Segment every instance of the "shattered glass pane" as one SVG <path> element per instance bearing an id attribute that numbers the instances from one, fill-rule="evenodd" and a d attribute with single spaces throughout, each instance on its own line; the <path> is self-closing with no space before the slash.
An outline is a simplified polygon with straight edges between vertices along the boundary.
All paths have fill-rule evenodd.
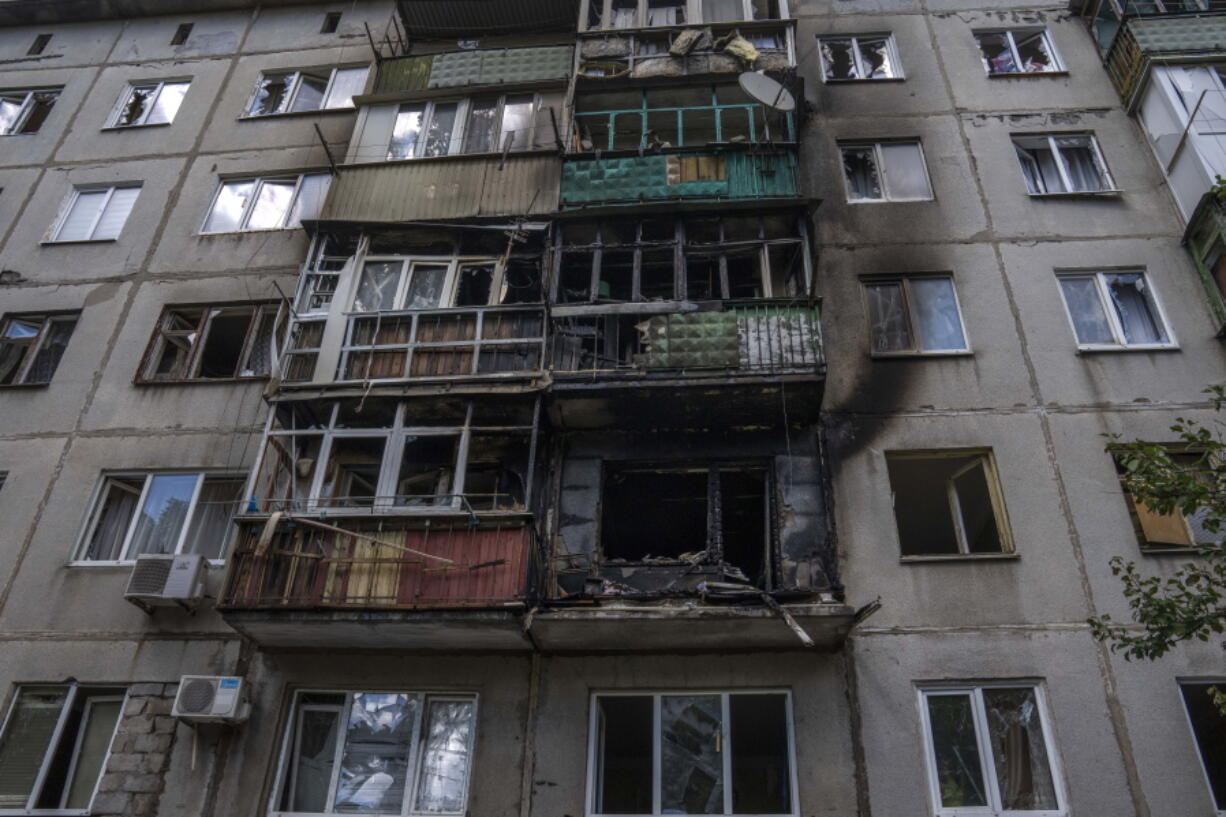
<path id="1" fill-rule="evenodd" d="M 848 39 L 822 39 L 821 44 L 822 61 L 825 67 L 825 78 L 830 79 L 854 79 L 858 78 L 857 66 L 852 53 L 852 41 Z"/>
<path id="2" fill-rule="evenodd" d="M 396 261 L 374 261 L 365 263 L 352 309 L 356 312 L 386 311 L 393 309 L 393 301 L 399 281 L 402 262 Z"/>
<path id="3" fill-rule="evenodd" d="M 121 126 L 141 124 L 147 108 L 149 99 L 156 90 L 156 87 L 133 88 L 121 112 L 116 124 Z"/>
<path id="4" fill-rule="evenodd" d="M 1071 318 L 1073 322 L 1078 342 L 1082 344 L 1113 344 L 1115 340 L 1099 297 L 1094 279 L 1090 277 L 1061 277 L 1060 283 Z"/>
<path id="5" fill-rule="evenodd" d="M 932 745 L 942 808 L 987 806 L 970 696 L 966 694 L 931 694 L 927 699 L 932 735 Z"/>
<path id="6" fill-rule="evenodd" d="M 652 813 L 653 787 L 653 698 L 643 695 L 600 696 L 597 700 L 598 755 L 595 772 L 596 812 L 603 814 L 648 814 Z"/>
<path id="7" fill-rule="evenodd" d="M 429 704 L 428 729 L 417 790 L 416 811 L 430 813 L 457 813 L 463 811 L 470 759 L 470 739 L 473 726 L 474 706 L 471 701 L 434 701 Z"/>
<path id="8" fill-rule="evenodd" d="M 731 694 L 729 698 L 730 740 L 732 756 L 731 784 L 732 788 L 732 813 L 737 814 L 789 814 L 792 810 L 790 751 L 787 718 L 787 696 L 782 694 Z"/>
<path id="9" fill-rule="evenodd" d="M 991 688 L 982 690 L 1002 807 L 1006 810 L 1037 811 L 1058 809 L 1035 692 L 1032 688 Z"/>
<path id="10" fill-rule="evenodd" d="M 863 69 L 863 78 L 872 79 L 894 77 L 894 70 L 890 57 L 887 37 L 877 39 L 858 39 L 857 43 Z"/>
<path id="11" fill-rule="evenodd" d="M 288 810 L 296 812 L 324 812 L 327 808 L 327 798 L 334 766 L 339 712 L 332 709 L 304 709 L 300 711 L 296 751 L 292 777 L 293 783 L 289 795 Z"/>
<path id="12" fill-rule="evenodd" d="M 419 701 L 416 696 L 394 693 L 360 693 L 354 695 L 348 721 L 334 808 L 338 813 L 401 813 L 404 796 L 410 750 L 418 715 Z"/>
<path id="13" fill-rule="evenodd" d="M 29 110 L 19 130 L 23 134 L 31 134 L 37 132 L 51 111 L 59 95 L 59 91 L 49 91 L 45 92 L 33 92 Z"/>
<path id="14" fill-rule="evenodd" d="M 879 200 L 883 198 L 876 164 L 875 151 L 871 146 L 844 148 L 842 152 L 844 171 L 848 187 L 849 200 Z"/>
<path id="15" fill-rule="evenodd" d="M 248 113 L 255 116 L 279 113 L 283 111 L 288 101 L 289 87 L 294 75 L 291 73 L 266 75 L 261 81 Z"/>
<path id="16" fill-rule="evenodd" d="M 1022 63 L 1022 69 L 1028 73 L 1038 73 L 1052 71 L 1056 68 L 1049 49 L 1045 33 L 1040 31 L 1027 34 L 1018 33 L 1014 35 L 1016 47 Z"/>
<path id="17" fill-rule="evenodd" d="M 499 140 L 495 148 L 502 151 L 506 146 L 509 137 L 513 151 L 528 149 L 533 117 L 534 99 L 532 95 L 507 96 L 504 103 Z"/>
<path id="18" fill-rule="evenodd" d="M 867 287 L 872 349 L 874 353 L 905 351 L 912 348 L 901 284 L 880 284 Z"/>
<path id="19" fill-rule="evenodd" d="M 421 133 L 424 117 L 424 105 L 402 105 L 399 110 L 395 121 L 387 158 L 391 160 L 398 160 L 412 158 L 415 154 L 417 142 Z"/>
<path id="20" fill-rule="evenodd" d="M 404 308 L 409 309 L 434 308 L 440 306 L 443 287 L 448 267 L 444 264 L 419 264 L 412 265 L 412 275 L 405 299 Z"/>
<path id="21" fill-rule="evenodd" d="M 1130 344 L 1147 344 L 1168 343 L 1168 336 L 1159 318 L 1144 277 L 1141 273 L 1120 273 L 1105 275 L 1107 288 L 1124 334 L 1126 342 Z"/>
<path id="22" fill-rule="evenodd" d="M 661 809 L 667 814 L 724 814 L 723 748 L 722 743 L 722 710 L 720 697 L 716 695 L 697 696 L 662 696 L 661 701 Z"/>
<path id="23" fill-rule="evenodd" d="M 1008 41 L 1008 35 L 1005 31 L 979 34 L 977 38 L 985 70 L 990 74 L 999 74 L 1018 73 L 1018 68 Z"/>

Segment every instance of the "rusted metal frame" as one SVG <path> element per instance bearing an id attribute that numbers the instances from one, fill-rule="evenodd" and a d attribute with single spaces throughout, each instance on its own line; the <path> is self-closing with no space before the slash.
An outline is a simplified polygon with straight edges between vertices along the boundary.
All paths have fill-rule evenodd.
<path id="1" fill-rule="evenodd" d="M 719 565 L 724 563 L 722 520 L 722 494 L 720 486 L 720 472 L 718 466 L 714 464 L 709 464 L 707 471 L 707 563 Z"/>

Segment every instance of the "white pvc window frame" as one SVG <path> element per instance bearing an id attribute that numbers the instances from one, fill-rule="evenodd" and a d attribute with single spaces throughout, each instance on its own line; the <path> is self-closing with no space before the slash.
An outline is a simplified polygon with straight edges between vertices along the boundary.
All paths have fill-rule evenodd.
<path id="1" fill-rule="evenodd" d="M 40 764 L 38 773 L 25 809 L 0 809 L 0 816 L 17 815 L 71 815 L 75 817 L 85 817 L 91 814 L 93 801 L 96 797 L 109 760 L 119 727 L 123 720 L 128 694 L 126 687 L 122 695 L 90 696 L 75 738 L 73 753 L 64 782 L 59 807 L 50 809 L 35 808 L 34 804 L 42 793 L 50 765 L 65 735 L 67 721 L 79 695 L 88 693 L 90 689 L 119 689 L 125 685 L 81 684 L 73 682 L 68 684 L 56 683 L 24 683 L 16 685 L 3 721 L 0 725 L 0 738 L 7 734 L 23 688 L 46 688 L 65 687 L 69 690 L 61 707 L 59 716 Z M 90 806 L 84 809 L 67 809 L 63 805 L 69 795 L 81 748 L 81 740 L 88 725 L 88 711 L 95 699 L 100 700 L 119 701 L 121 705 L 101 767 L 90 797 Z"/>
<path id="2" fill-rule="evenodd" d="M 720 739 L 722 747 L 731 747 L 730 695 L 778 695 L 784 697 L 788 746 L 791 811 L 785 814 L 761 815 L 733 812 L 732 807 L 732 752 L 722 751 L 724 812 L 706 817 L 800 817 L 795 731 L 795 719 L 791 689 L 750 688 L 746 689 L 715 689 L 625 690 L 593 691 L 589 699 L 588 751 L 586 779 L 585 817 L 666 817 L 661 805 L 662 791 L 662 740 L 661 699 L 665 697 L 688 697 L 719 696 L 721 703 Z M 600 812 L 596 809 L 600 739 L 598 700 L 607 697 L 652 697 L 652 810 L 650 814 L 626 815 Z"/>
<path id="3" fill-rule="evenodd" d="M 1217 686 L 1221 688 L 1226 688 L 1226 676 L 1208 679 L 1198 678 L 1177 678 L 1177 683 L 1180 707 L 1184 714 L 1184 719 L 1188 729 L 1188 734 L 1196 751 L 1205 784 L 1205 793 L 1211 806 L 1218 817 L 1226 817 L 1226 808 L 1219 808 L 1215 796 L 1204 753 L 1197 736 L 1183 691 L 1184 686 Z"/>
<path id="4" fill-rule="evenodd" d="M 896 202 L 918 202 L 935 200 L 935 194 L 921 141 L 917 139 L 884 141 L 856 141 L 838 142 L 840 165 L 842 165 L 844 151 L 871 149 L 876 170 L 881 194 L 879 198 L 856 197 L 845 169 L 841 168 L 848 205 Z M 898 146 L 914 146 L 918 154 L 928 192 L 928 196 L 918 197 L 905 197 L 895 196 L 890 193 L 890 183 L 882 152 L 883 145 Z"/>
<path id="5" fill-rule="evenodd" d="M 895 36 L 891 31 L 887 33 L 847 35 L 817 36 L 817 52 L 823 83 L 847 83 L 888 81 L 905 79 L 905 72 L 902 66 Z M 851 45 L 851 56 L 857 72 L 856 77 L 828 77 L 822 47 L 824 43 L 834 41 L 848 41 Z M 887 53 L 889 57 L 890 73 L 883 77 L 867 76 L 859 44 L 861 40 L 885 40 Z"/>
<path id="6" fill-rule="evenodd" d="M 1029 197 L 1114 195 L 1123 191 L 1117 186 L 1108 166 L 1096 136 L 1089 132 L 1038 134 L 1018 133 L 1011 134 L 1011 141 L 1014 147 L 1014 151 Z M 1025 165 L 1020 152 L 1031 149 L 1020 145 L 1019 141 L 1035 140 L 1046 139 L 1048 149 L 1052 154 L 1064 191 L 1042 190 L 1031 190 L 1026 178 Z M 1057 142 L 1061 138 L 1083 138 L 1087 140 L 1102 187 L 1098 190 L 1075 190 L 1067 161 L 1064 157 Z"/>
<path id="7" fill-rule="evenodd" d="M 53 226 L 46 243 L 75 243 L 116 241 L 131 214 L 131 208 L 125 217 L 118 233 L 114 236 L 97 237 L 97 231 L 101 221 L 112 201 L 117 190 L 124 189 L 136 189 L 138 198 L 143 185 L 139 184 L 125 184 L 106 187 L 75 187 Z M 78 205 L 82 195 L 104 191 L 106 195 L 99 206 L 90 223 L 87 238 L 62 238 L 61 234 L 70 217 Z M 134 209 L 137 200 L 133 200 L 132 209 Z"/>
<path id="8" fill-rule="evenodd" d="M 865 313 L 870 322 L 869 327 L 870 357 L 949 356 L 964 356 L 973 353 L 955 281 L 952 274 L 917 274 L 911 275 L 861 278 L 862 290 L 865 301 Z M 926 350 L 920 344 L 920 317 L 911 288 L 911 282 L 918 280 L 948 280 L 954 299 L 954 308 L 964 343 L 961 349 L 948 349 Z M 869 288 L 894 285 L 900 287 L 911 347 L 907 349 L 894 351 L 877 351 L 873 349 L 871 314 L 868 303 Z"/>
<path id="9" fill-rule="evenodd" d="M 742 17 L 734 21 L 704 21 L 702 14 L 702 0 L 685 0 L 680 4 L 685 6 L 685 22 L 681 24 L 648 26 L 648 0 L 638 0 L 635 12 L 635 26 L 612 26 L 612 0 L 583 0 L 579 18 L 582 23 L 581 31 L 611 31 L 628 30 L 636 28 L 650 28 L 689 27 L 714 24 L 730 24 L 740 22 L 759 22 L 769 20 L 789 20 L 790 16 L 792 0 L 779 0 L 779 16 L 775 18 L 764 18 L 757 20 L 753 15 L 753 0 L 739 0 L 742 7 Z M 588 28 L 589 8 L 594 5 L 599 5 L 602 10 L 600 17 L 601 24 L 599 28 Z"/>
<path id="10" fill-rule="evenodd" d="M 303 173 L 274 176 L 240 177 L 222 178 L 213 194 L 200 230 L 201 235 L 221 235 L 242 232 L 269 232 L 277 230 L 295 229 L 300 225 L 287 223 L 298 205 L 305 177 L 328 177 L 329 181 L 324 190 L 325 198 L 332 174 L 328 172 L 307 172 Z M 292 179 L 295 183 L 294 191 L 276 227 L 252 227 L 248 226 L 256 205 L 259 201 L 263 187 L 267 183 L 284 183 Z M 245 203 L 237 227 L 231 230 L 209 230 L 208 225 L 227 184 L 252 182 L 252 190 Z"/>
<path id="11" fill-rule="evenodd" d="M 1002 681 L 976 684 L 924 685 L 917 688 L 923 736 L 925 761 L 930 799 L 935 817 L 1067 817 L 1068 801 L 1064 787 L 1062 767 L 1052 731 L 1045 691 L 1042 684 L 1034 681 Z M 1056 810 L 1003 810 L 995 769 L 983 693 L 984 689 L 1030 689 L 1034 693 L 1054 790 L 1058 806 Z M 934 738 L 928 704 L 929 697 L 940 696 L 970 696 L 975 729 L 976 744 L 980 761 L 980 774 L 990 803 L 985 807 L 943 807 L 936 758 Z"/>
<path id="12" fill-rule="evenodd" d="M 206 479 L 213 478 L 242 482 L 245 489 L 249 474 L 245 471 L 223 470 L 131 470 L 107 472 L 102 475 L 91 499 L 85 525 L 74 549 L 74 556 L 70 566 L 118 566 L 135 564 L 137 554 L 130 554 L 133 539 L 151 484 L 156 476 L 196 476 L 196 481 L 172 555 L 181 555 L 191 532 L 202 489 Z M 99 560 L 86 558 L 86 550 L 101 519 L 102 512 L 111 488 L 118 485 L 117 479 L 142 479 L 142 486 L 125 530 L 119 559 Z M 234 533 L 233 525 L 229 525 L 219 549 L 222 558 L 206 560 L 213 566 L 224 565 L 225 556 Z M 125 485 L 119 490 L 130 490 Z"/>
<path id="13" fill-rule="evenodd" d="M 22 129 L 25 125 L 34 106 L 34 95 L 55 93 L 55 101 L 51 104 L 53 108 L 63 90 L 62 86 L 53 87 L 4 91 L 4 95 L 11 95 L 24 94 L 25 96 L 17 115 L 7 130 L 0 131 L 0 136 L 7 136 L 36 135 L 37 130 L 30 133 L 23 133 Z"/>
<path id="14" fill-rule="evenodd" d="M 475 759 L 475 749 L 481 713 L 479 693 L 466 691 L 418 691 L 381 689 L 324 689 L 310 688 L 294 690 L 281 739 L 277 772 L 271 791 L 268 812 L 270 817 L 343 817 L 355 812 L 304 812 L 279 810 L 278 805 L 285 787 L 293 784 L 295 771 L 290 768 L 298 747 L 291 744 L 291 737 L 300 737 L 300 716 L 303 711 L 338 711 L 338 727 L 333 766 L 326 802 L 332 802 L 335 796 L 345 745 L 345 727 L 355 694 L 394 694 L 415 697 L 418 702 L 418 720 L 408 758 L 405 786 L 400 817 L 460 817 L 467 814 Z M 414 809 L 417 799 L 427 734 L 429 705 L 437 701 L 451 701 L 471 703 L 473 707 L 464 790 L 464 802 L 458 811 L 423 812 Z M 303 694 L 329 694 L 346 696 L 346 704 L 300 704 Z"/>
<path id="15" fill-rule="evenodd" d="M 1041 76 L 1066 72 L 1064 65 L 1057 51 L 1047 28 L 1018 28 L 1016 29 L 986 29 L 973 31 L 973 35 L 982 57 L 982 47 L 979 41 L 982 36 L 1002 35 L 1005 37 L 1014 65 L 1018 70 L 1003 72 L 994 72 L 988 69 L 985 61 L 985 71 L 988 76 L 1005 76 L 1009 77 L 1032 76 Z M 1019 69 L 1024 63 L 1021 57 L 1016 40 L 1018 36 L 1028 36 L 1036 34 L 1041 36 L 1051 63 L 1047 71 L 1029 72 Z"/>
<path id="16" fill-rule="evenodd" d="M 161 314 L 136 381 L 143 384 L 154 383 L 209 382 L 243 379 L 266 379 L 279 368 L 276 339 L 278 326 L 282 324 L 282 305 L 275 301 L 258 301 L 166 306 Z M 203 352 L 209 341 L 214 327 L 214 320 L 226 313 L 246 309 L 253 310 L 241 344 L 238 373 L 228 378 L 203 377 L 200 373 Z M 184 371 L 175 376 L 158 377 L 156 370 L 163 352 L 175 337 L 186 339 L 189 350 L 185 358 Z M 257 344 L 260 330 L 271 315 L 273 323 L 272 346 L 269 350 L 269 363 L 266 371 L 254 371 L 253 360 L 258 352 Z M 193 329 L 173 329 L 171 322 L 173 313 L 197 311 L 202 313 Z"/>
<path id="17" fill-rule="evenodd" d="M 1178 349 L 1179 345 L 1150 275 L 1145 269 L 1128 268 L 1124 269 L 1089 270 L 1058 270 L 1056 274 L 1057 283 L 1067 319 L 1080 351 L 1155 350 Z M 1131 343 L 1127 340 L 1121 319 L 1107 288 L 1107 276 L 1120 274 L 1140 274 L 1145 283 L 1154 312 L 1153 317 L 1165 332 L 1169 340 L 1165 343 Z M 1108 344 L 1082 342 L 1078 334 L 1076 323 L 1062 284 L 1064 279 L 1092 278 L 1095 283 L 1095 292 L 1116 342 Z"/>
<path id="18" fill-rule="evenodd" d="M 124 129 L 144 127 L 167 126 L 172 124 L 180 108 L 176 107 L 174 114 L 165 122 L 148 122 L 166 86 L 184 85 L 184 97 L 190 88 L 191 78 L 130 82 L 125 88 L 107 121 L 107 129 Z M 127 123 L 120 122 L 123 113 L 136 91 L 151 90 L 145 109 L 138 121 Z"/>
<path id="19" fill-rule="evenodd" d="M 320 107 L 296 111 L 292 110 L 301 88 L 303 74 L 314 69 L 306 68 L 262 71 L 258 77 L 253 90 L 246 101 L 241 118 L 261 119 L 269 117 L 298 114 L 307 114 L 320 111 L 350 111 L 356 109 L 352 103 L 346 106 L 325 107 L 335 87 L 339 72 L 362 69 L 366 72 L 364 83 L 369 81 L 370 65 L 342 65 L 328 68 L 330 72 L 328 82 L 322 95 Z M 265 113 L 260 113 L 253 110 L 264 84 L 268 77 L 289 77 L 288 90 L 283 101 L 281 110 Z"/>
<path id="20" fill-rule="evenodd" d="M 484 256 L 429 256 L 368 255 L 362 257 L 360 266 L 355 264 L 352 292 L 348 298 L 346 314 L 350 316 L 375 315 L 380 312 L 409 310 L 405 303 L 408 296 L 416 267 L 447 266 L 438 304 L 419 308 L 423 310 L 454 308 L 475 308 L 499 305 L 506 285 L 505 276 L 505 265 L 501 259 Z M 355 304 L 367 264 L 400 262 L 401 266 L 391 308 L 387 310 L 357 310 Z M 488 303 L 455 307 L 455 300 L 461 281 L 461 269 L 473 266 L 494 266 Z"/>
<path id="21" fill-rule="evenodd" d="M 384 160 L 393 162 L 461 155 L 484 155 L 506 151 L 515 153 L 537 149 L 538 118 L 545 105 L 542 94 L 536 92 L 510 93 L 497 95 L 496 112 L 490 128 L 496 133 L 491 140 L 491 150 L 473 154 L 465 150 L 471 124 L 470 116 L 475 102 L 486 100 L 490 97 L 467 97 L 405 102 L 397 106 L 396 115 L 397 120 L 402 109 L 423 108 L 421 122 L 411 156 L 394 157 L 390 139 Z M 455 116 L 447 152 L 436 156 L 423 156 L 427 140 L 426 135 L 430 128 L 438 106 L 456 104 Z M 515 147 L 516 140 L 512 132 L 505 131 L 503 127 L 508 97 L 522 97 L 532 97 L 526 135 L 519 147 Z M 510 147 L 506 144 L 510 135 Z"/>

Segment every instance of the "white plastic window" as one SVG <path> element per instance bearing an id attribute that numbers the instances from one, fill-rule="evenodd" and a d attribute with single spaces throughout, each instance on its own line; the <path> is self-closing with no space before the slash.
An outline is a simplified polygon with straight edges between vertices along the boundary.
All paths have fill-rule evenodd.
<path id="1" fill-rule="evenodd" d="M 411 103 L 402 104 L 397 111 L 386 156 L 387 161 L 443 156 L 461 153 L 482 153 L 508 150 L 517 151 L 530 149 L 540 141 L 535 136 L 541 103 L 540 97 L 531 93 L 487 98 Z"/>
<path id="2" fill-rule="evenodd" d="M 168 308 L 163 314 L 140 378 L 147 382 L 164 381 L 207 380 L 261 377 L 269 375 L 276 356 L 278 306 L 274 304 L 240 304 Z"/>
<path id="3" fill-rule="evenodd" d="M 1113 271 L 1086 273 L 1061 273 L 1058 279 L 1069 317 L 1080 348 L 1084 350 L 1130 348 L 1169 348 L 1175 345 L 1167 326 L 1161 307 L 1145 273 L 1140 271 Z"/>
<path id="4" fill-rule="evenodd" d="M 1013 136 L 1013 142 L 1029 194 L 1034 196 L 1065 194 L 1106 193 L 1117 192 L 1096 139 L 1090 134 L 1068 134 L 1064 135 L 1041 135 Z"/>
<path id="5" fill-rule="evenodd" d="M 1044 716 L 1045 702 L 1041 688 L 1033 684 L 920 689 L 930 791 L 937 817 L 962 817 L 966 815 L 1034 817 L 1060 817 L 1066 812 L 1050 735 Z"/>
<path id="6" fill-rule="evenodd" d="M 871 280 L 864 283 L 870 326 L 871 349 L 874 355 L 910 354 L 936 354 L 965 352 L 969 350 L 952 278 L 923 276 L 888 280 Z"/>
<path id="7" fill-rule="evenodd" d="M 330 174 L 322 173 L 293 176 L 223 180 L 215 196 L 202 232 L 209 233 L 283 229 L 297 227 L 303 219 L 316 218 L 322 208 L 323 200 L 331 180 Z"/>
<path id="8" fill-rule="evenodd" d="M 824 81 L 899 79 L 903 76 L 898 56 L 896 43 L 892 34 L 840 37 L 823 37 L 818 39 L 818 51 L 821 59 Z"/>
<path id="9" fill-rule="evenodd" d="M 141 186 L 126 186 L 105 188 L 78 188 L 70 195 L 64 212 L 53 229 L 51 242 L 102 241 L 117 239 L 140 193 Z"/>
<path id="10" fill-rule="evenodd" d="M 788 0 L 586 0 L 586 13 L 581 19 L 586 20 L 586 30 L 637 28 L 785 19 L 789 16 Z"/>
<path id="11" fill-rule="evenodd" d="M 213 560 L 221 558 L 231 533 L 231 519 L 238 510 L 245 478 L 240 473 L 166 472 L 130 472 L 106 474 L 99 485 L 78 552 L 77 560 L 89 562 L 125 562 L 145 554 L 198 554 Z"/>
<path id="12" fill-rule="evenodd" d="M 30 90 L 0 91 L 0 135 L 36 134 L 54 106 L 61 92 L 60 87 Z"/>
<path id="13" fill-rule="evenodd" d="M 933 199 L 933 195 L 920 142 L 879 142 L 872 143 L 840 144 L 848 202 L 920 201 Z"/>
<path id="14" fill-rule="evenodd" d="M 167 124 L 173 122 L 190 85 L 190 81 L 170 81 L 166 82 L 134 83 L 125 90 L 108 124 L 112 127 L 132 127 Z"/>
<path id="15" fill-rule="evenodd" d="M 257 83 L 256 88 L 247 106 L 246 115 L 253 117 L 318 110 L 353 108 L 353 98 L 364 90 L 369 68 L 365 66 L 348 68 L 325 68 L 263 73 Z"/>
<path id="16" fill-rule="evenodd" d="M 981 32 L 975 34 L 985 70 L 990 75 L 1033 74 L 1059 72 L 1062 67 L 1046 29 L 1033 30 L 1012 30 Z"/>

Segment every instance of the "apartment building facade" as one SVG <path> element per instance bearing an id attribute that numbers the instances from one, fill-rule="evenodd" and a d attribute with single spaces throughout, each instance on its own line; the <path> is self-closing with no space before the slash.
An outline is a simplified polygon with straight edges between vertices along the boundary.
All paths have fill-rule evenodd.
<path id="1" fill-rule="evenodd" d="M 189 815 L 409 814 L 414 815 L 1212 815 L 1226 811 L 1226 737 L 1204 689 L 1226 675 L 1219 644 L 1189 644 L 1156 664 L 1128 664 L 1089 636 L 1089 615 L 1128 616 L 1108 560 L 1117 554 L 1169 573 L 1207 536 L 1192 517 L 1159 517 L 1121 492 L 1108 435 L 1170 442 L 1176 417 L 1215 418 L 1202 388 L 1222 380 L 1221 210 L 1214 192 L 1219 11 L 1210 0 L 1074 4 L 969 0 L 361 0 L 306 2 L 10 0 L 0 3 L 0 659 L 0 814 Z M 232 719 L 199 719 L 200 708 L 231 705 Z M 199 570 L 171 594 L 179 569 Z"/>

